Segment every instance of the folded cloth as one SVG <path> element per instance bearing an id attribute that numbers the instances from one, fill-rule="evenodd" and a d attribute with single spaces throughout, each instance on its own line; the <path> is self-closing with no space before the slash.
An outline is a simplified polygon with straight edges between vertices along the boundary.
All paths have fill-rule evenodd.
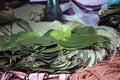
<path id="1" fill-rule="evenodd" d="M 72 1 L 76 1 L 84 5 L 93 6 L 95 6 L 103 4 L 107 2 L 109 0 L 74 0 Z"/>
<path id="2" fill-rule="evenodd" d="M 92 26 L 93 27 L 98 26 L 99 18 L 98 14 L 94 11 L 100 8 L 97 7 L 99 6 L 93 7 L 91 5 L 91 7 L 83 5 L 81 6 L 80 4 L 80 6 L 76 4 L 77 2 L 73 0 L 74 1 L 70 1 L 66 3 L 60 5 L 61 8 L 63 13 L 70 9 L 72 9 L 71 13 L 72 11 L 72 14 L 71 15 L 63 14 L 63 19 L 69 21 L 77 21 L 87 26 Z M 89 12 L 86 12 L 88 13 L 84 12 L 82 8 L 87 9 L 85 10 Z"/>
<path id="3" fill-rule="evenodd" d="M 43 1 L 41 2 L 46 1 L 48 0 L 30 0 L 30 2 L 40 2 Z"/>
<path id="4" fill-rule="evenodd" d="M 64 73 L 59 74 L 55 74 L 41 73 L 32 73 L 28 75 L 26 73 L 19 71 L 10 71 L 3 73 L 4 72 L 0 72 L 0 80 L 68 80 L 68 79 L 71 74 L 62 74 Z"/>
<path id="5" fill-rule="evenodd" d="M 44 80 L 48 78 L 48 74 L 46 73 L 33 73 L 29 75 L 29 80 Z"/>
<path id="6" fill-rule="evenodd" d="M 47 80 L 68 80 L 68 77 L 72 74 L 53 74 L 55 75 L 51 74 L 51 76 L 50 74 Z"/>

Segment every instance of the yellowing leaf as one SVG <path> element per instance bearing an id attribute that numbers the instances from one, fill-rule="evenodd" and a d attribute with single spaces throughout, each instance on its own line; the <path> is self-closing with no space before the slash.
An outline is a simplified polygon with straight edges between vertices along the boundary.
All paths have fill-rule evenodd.
<path id="1" fill-rule="evenodd" d="M 56 31 L 52 31 L 50 34 L 50 36 L 52 36 L 56 39 L 58 39 L 56 40 L 62 39 L 66 37 L 70 37 L 71 35 L 71 31 L 69 30 L 64 31 L 60 30 L 54 30 Z"/>

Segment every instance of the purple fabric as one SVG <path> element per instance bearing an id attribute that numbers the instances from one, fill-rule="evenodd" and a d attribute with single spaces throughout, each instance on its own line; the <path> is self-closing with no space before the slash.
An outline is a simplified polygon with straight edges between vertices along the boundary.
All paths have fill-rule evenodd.
<path id="1" fill-rule="evenodd" d="M 84 5 L 80 3 L 75 0 L 72 0 L 72 3 L 73 1 L 75 5 L 76 3 L 76 7 L 77 6 L 83 11 L 86 13 L 97 12 L 100 10 L 100 6 L 102 5 L 91 5 L 93 6 L 89 5 Z"/>
<path id="2" fill-rule="evenodd" d="M 96 5 L 100 5 L 106 3 L 108 0 L 71 0 L 71 1 L 75 1 L 84 5 L 96 6 Z M 47 1 L 47 0 L 30 0 L 30 2 L 43 2 L 43 1 Z M 68 1 L 68 0 L 60 0 L 60 1 Z M 70 0 L 69 0 L 70 1 Z"/>
<path id="3" fill-rule="evenodd" d="M 107 2 L 109 0 L 74 0 L 77 1 L 79 3 L 84 4 L 82 5 L 87 5 L 94 6 L 103 4 Z"/>

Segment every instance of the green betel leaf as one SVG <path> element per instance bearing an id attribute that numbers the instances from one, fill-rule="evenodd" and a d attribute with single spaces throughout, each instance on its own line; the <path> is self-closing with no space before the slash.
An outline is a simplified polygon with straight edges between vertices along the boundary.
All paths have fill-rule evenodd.
<path id="1" fill-rule="evenodd" d="M 40 35 L 34 32 L 21 32 L 17 34 L 19 36 L 17 40 L 21 40 L 25 39 L 36 36 L 38 36 Z"/>
<path id="2" fill-rule="evenodd" d="M 57 46 L 54 47 L 49 49 L 45 49 L 41 52 L 51 53 L 52 52 L 60 51 L 61 49 L 61 47 Z"/>
<path id="3" fill-rule="evenodd" d="M 17 36 L 19 36 L 16 41 L 23 45 L 24 46 L 29 46 L 38 44 L 39 45 L 44 46 L 48 46 L 56 44 L 56 42 L 54 38 L 49 36 L 41 36 L 38 34 L 34 32 L 24 32 L 22 33 L 18 33 Z"/>
<path id="4" fill-rule="evenodd" d="M 34 40 L 32 39 L 36 39 L 33 37 L 38 36 L 40 36 L 33 32 L 20 32 L 22 33 L 14 34 L 13 34 L 9 36 L 1 36 L 0 41 L 1 41 L 0 48 L 1 51 L 6 50 L 10 50 L 14 48 L 21 47 L 24 45 L 25 46 L 32 45 Z M 25 40 L 26 40 L 26 41 L 25 42 Z M 35 43 L 35 42 L 34 41 L 34 43 Z"/>
<path id="5" fill-rule="evenodd" d="M 22 67 L 20 68 L 27 66 L 25 65 L 29 65 L 30 64 L 26 61 L 22 60 L 20 61 L 16 64 L 14 65 L 15 67 L 13 68 L 19 68 Z M 23 65 L 24 65 L 24 66 L 23 67 Z"/>
<path id="6" fill-rule="evenodd" d="M 16 36 L 12 37 L 14 36 L 9 37 L 11 36 L 0 36 L 0 51 L 3 51 L 11 49 L 16 46 L 17 46 L 17 42 L 16 44 L 15 39 L 14 37 Z"/>
<path id="7" fill-rule="evenodd" d="M 64 47 L 73 48 L 84 48 L 93 47 L 95 43 L 100 43 L 98 42 L 103 43 L 104 41 L 102 37 L 101 39 L 101 37 L 97 35 L 86 34 L 82 34 L 80 35 L 72 35 L 71 37 L 65 38 L 62 39 L 58 41 L 59 44 Z"/>
<path id="8" fill-rule="evenodd" d="M 43 46 L 47 46 L 45 47 L 49 46 L 54 45 L 57 43 L 55 38 L 54 38 L 50 36 L 41 36 L 38 34 L 34 32 L 20 32 L 20 33 L 9 35 L 11 36 L 0 36 L 1 37 L 0 40 L 0 44 L 1 42 L 0 47 L 0 51 L 9 50 L 11 50 L 17 48 L 21 48 L 23 46 L 27 46 L 25 47 L 36 45 Z"/>
<path id="9" fill-rule="evenodd" d="M 98 42 L 93 45 L 97 48 L 105 48 L 109 49 L 111 42 L 109 38 L 104 36 L 100 36 L 100 38 Z"/>
<path id="10" fill-rule="evenodd" d="M 75 34 L 79 34 L 77 35 L 86 34 L 97 34 L 95 29 L 91 27 L 78 27 L 76 28 L 72 31 L 74 35 Z"/>
<path id="11" fill-rule="evenodd" d="M 4 50 L 5 48 L 4 47 L 6 44 L 5 39 L 6 41 L 6 37 L 4 36 L 0 36 L 0 51 Z"/>
<path id="12" fill-rule="evenodd" d="M 56 43 L 56 39 L 52 38 L 54 37 L 48 36 L 41 36 L 39 39 L 38 44 L 40 44 L 42 46 L 49 46 L 57 44 Z"/>
<path id="13" fill-rule="evenodd" d="M 26 46 L 30 46 L 35 44 L 36 42 L 36 40 L 37 42 L 40 36 L 36 33 L 34 32 L 22 32 L 17 34 L 18 37 L 16 41 L 20 43 L 21 45 Z"/>
<path id="14" fill-rule="evenodd" d="M 21 47 L 20 43 L 19 42 L 18 40 L 17 42 L 17 38 L 20 36 L 15 35 L 11 35 L 6 37 L 8 40 L 6 42 L 7 46 L 6 46 L 5 50 L 9 50 L 13 49 L 17 47 Z"/>
<path id="15" fill-rule="evenodd" d="M 50 35 L 51 36 L 52 36 L 56 39 L 58 40 L 63 38 L 66 37 L 70 37 L 71 35 L 71 31 L 69 30 L 64 31 L 60 30 L 55 30 L 51 32 Z"/>

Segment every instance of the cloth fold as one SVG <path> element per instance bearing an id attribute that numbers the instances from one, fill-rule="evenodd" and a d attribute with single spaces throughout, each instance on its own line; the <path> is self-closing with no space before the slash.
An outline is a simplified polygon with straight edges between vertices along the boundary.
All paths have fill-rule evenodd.
<path id="1" fill-rule="evenodd" d="M 98 26 L 99 18 L 98 14 L 96 12 L 92 11 L 90 13 L 86 13 L 79 7 L 73 2 L 75 1 L 70 1 L 66 3 L 60 5 L 61 8 L 63 13 L 67 10 L 70 9 L 72 9 L 74 13 L 73 15 L 69 15 L 63 14 L 63 19 L 65 20 L 72 21 L 76 21 L 80 22 L 85 25 L 87 26 L 91 26 L 94 27 Z"/>
<path id="2" fill-rule="evenodd" d="M 10 71 L 3 73 L 4 72 L 0 72 L 0 80 L 68 80 L 68 77 L 72 74 L 62 74 L 64 73 L 60 74 L 55 74 L 41 73 L 32 73 L 28 75 L 26 73 L 19 71 Z"/>

